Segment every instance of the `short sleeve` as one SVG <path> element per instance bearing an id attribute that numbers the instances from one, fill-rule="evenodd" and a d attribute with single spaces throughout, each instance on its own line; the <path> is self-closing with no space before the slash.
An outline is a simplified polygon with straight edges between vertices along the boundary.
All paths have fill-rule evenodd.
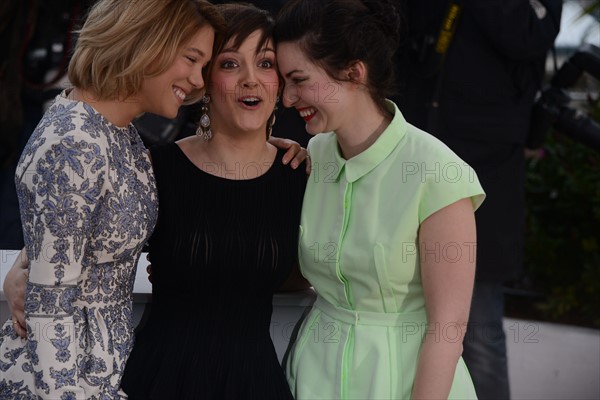
<path id="1" fill-rule="evenodd" d="M 485 193 L 474 169 L 445 146 L 441 145 L 436 147 L 427 160 L 421 166 L 426 172 L 421 174 L 422 180 L 421 193 L 419 205 L 419 224 L 437 211 L 464 198 L 470 198 L 475 212 L 485 199 Z"/>

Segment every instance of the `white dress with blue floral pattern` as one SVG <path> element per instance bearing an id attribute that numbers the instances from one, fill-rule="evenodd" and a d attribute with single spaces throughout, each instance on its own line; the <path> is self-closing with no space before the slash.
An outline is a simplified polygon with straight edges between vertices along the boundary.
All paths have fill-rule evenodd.
<path id="1" fill-rule="evenodd" d="M 154 228 L 157 216 L 156 186 L 148 154 L 133 124 L 122 129 L 110 123 L 88 104 L 68 100 L 62 92 L 50 107 L 33 133 L 20 159 L 16 176 L 16 182 L 26 247 L 31 264 L 25 303 L 28 339 L 18 338 L 9 319 L 0 330 L 0 399 L 116 399 L 125 397 L 119 386 L 124 367 L 133 345 L 132 308 L 132 293 L 137 263 L 143 245 Z"/>

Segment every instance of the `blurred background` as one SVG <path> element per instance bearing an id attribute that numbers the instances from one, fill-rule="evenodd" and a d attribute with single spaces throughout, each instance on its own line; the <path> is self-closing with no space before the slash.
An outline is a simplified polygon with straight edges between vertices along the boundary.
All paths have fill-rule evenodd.
<path id="1" fill-rule="evenodd" d="M 568 101 L 556 109 L 563 107 L 577 110 L 573 123 L 555 124 L 541 142 L 541 149 L 529 156 L 526 186 L 527 200 L 527 216 L 524 275 L 519 279 L 507 286 L 507 313 L 516 316 L 525 316 L 596 328 L 600 328 L 600 149 L 599 124 L 591 127 L 587 138 L 573 137 L 573 131 L 586 129 L 576 125 L 586 116 L 600 122 L 599 90 L 600 86 L 600 54 L 594 54 L 594 68 L 583 69 L 571 86 L 561 88 Z M 564 1 L 560 34 L 556 40 L 556 66 L 559 70 L 587 43 L 600 47 L 600 1 Z M 556 75 L 554 59 L 549 56 L 546 70 L 546 90 L 553 86 L 551 82 Z M 533 121 L 539 125 L 559 119 L 561 111 L 544 113 L 542 120 Z"/>
<path id="2" fill-rule="evenodd" d="M 507 342 L 513 398 L 600 399 L 600 127 L 600 91 L 599 53 L 585 44 L 600 46 L 600 0 L 564 0 L 560 34 L 555 41 L 555 51 L 547 59 L 545 81 L 534 119 L 538 125 L 539 149 L 528 152 L 526 189 L 527 197 L 525 263 L 522 275 L 505 285 Z M 0 4 L 0 160 L 0 250 L 20 249 L 23 245 L 14 181 L 15 168 L 21 151 L 50 101 L 67 85 L 65 75 L 70 53 L 76 40 L 72 31 L 79 26 L 93 0 L 3 0 Z M 194 132 L 197 113 L 193 106 L 182 109 L 177 119 L 169 120 L 146 114 L 135 123 L 147 145 L 169 142 Z M 292 138 L 305 146 L 308 139 L 301 119 L 281 108 L 274 135 Z M 275 11 L 286 0 L 253 2 Z M 580 71 L 561 69 L 572 64 L 578 66 Z"/>

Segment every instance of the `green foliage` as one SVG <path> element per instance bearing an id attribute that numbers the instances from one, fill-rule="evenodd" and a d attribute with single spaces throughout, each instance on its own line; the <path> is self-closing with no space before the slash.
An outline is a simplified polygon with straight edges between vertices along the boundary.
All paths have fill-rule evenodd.
<path id="1" fill-rule="evenodd" d="M 527 277 L 545 297 L 537 305 L 544 316 L 553 320 L 600 327 L 600 153 L 574 141 L 564 135 L 555 133 L 546 141 L 542 158 L 529 160 L 526 187 L 527 194 L 526 271 Z M 592 110 L 596 120 L 600 120 L 600 108 L 597 100 Z"/>

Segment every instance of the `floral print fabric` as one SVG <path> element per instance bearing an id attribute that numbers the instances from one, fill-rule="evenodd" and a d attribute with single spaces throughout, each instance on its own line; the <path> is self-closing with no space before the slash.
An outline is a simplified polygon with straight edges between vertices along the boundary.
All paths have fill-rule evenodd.
<path id="1" fill-rule="evenodd" d="M 18 338 L 9 319 L 0 330 L 0 399 L 117 399 L 124 395 L 119 389 L 122 372 L 133 345 L 132 306 L 132 293 L 137 263 L 143 245 L 154 227 L 157 216 L 157 194 L 148 154 L 133 125 L 123 128 L 113 125 L 86 103 L 70 101 L 62 93 L 57 97 L 36 128 L 22 154 L 16 174 L 16 182 L 27 251 L 30 261 L 30 274 L 26 292 L 27 339 Z"/>

